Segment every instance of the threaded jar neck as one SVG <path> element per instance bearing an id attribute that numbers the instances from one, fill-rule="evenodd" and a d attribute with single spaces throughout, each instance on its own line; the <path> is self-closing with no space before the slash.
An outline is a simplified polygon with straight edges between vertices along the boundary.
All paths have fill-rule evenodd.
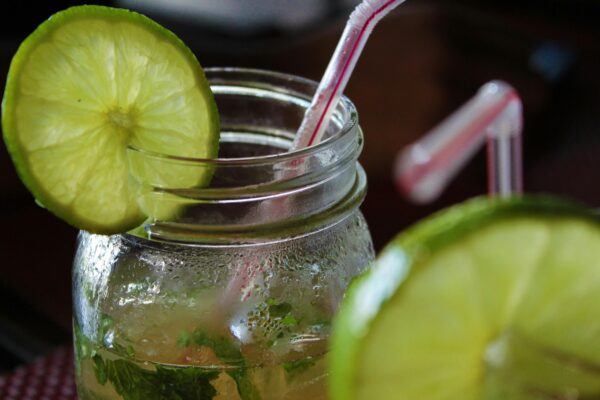
<path id="1" fill-rule="evenodd" d="M 364 197 L 366 184 L 364 172 L 357 162 L 363 142 L 355 107 L 346 97 L 342 98 L 330 121 L 323 141 L 313 147 L 287 152 L 318 84 L 310 80 L 273 72 L 241 69 L 207 69 L 206 73 L 216 99 L 221 119 L 221 130 L 219 159 L 194 159 L 155 153 L 131 147 L 127 150 L 132 180 L 137 190 L 138 203 L 150 219 L 135 234 L 155 239 L 190 242 L 254 242 L 294 234 L 302 234 L 340 220 L 356 209 Z"/>

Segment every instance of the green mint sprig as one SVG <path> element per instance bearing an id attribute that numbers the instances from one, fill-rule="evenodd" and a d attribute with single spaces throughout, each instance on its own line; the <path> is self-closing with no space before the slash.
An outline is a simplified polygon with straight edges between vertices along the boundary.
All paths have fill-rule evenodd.
<path id="1" fill-rule="evenodd" d="M 225 337 L 211 335 L 199 329 L 197 329 L 190 334 L 184 331 L 178 340 L 179 347 L 200 346 L 205 346 L 211 348 L 219 359 L 229 365 L 236 368 L 226 371 L 236 383 L 238 392 L 242 400 L 261 400 L 260 393 L 248 376 L 248 368 L 241 352 L 237 346 L 229 339 Z"/>
<path id="2" fill-rule="evenodd" d="M 168 367 L 160 365 L 155 365 L 156 370 L 146 370 L 126 359 L 104 360 L 98 354 L 93 357 L 97 381 L 101 384 L 111 383 L 117 393 L 122 396 L 123 400 L 211 400 L 218 394 L 211 382 L 219 376 L 219 371 L 209 371 L 205 369 L 193 367 Z"/>

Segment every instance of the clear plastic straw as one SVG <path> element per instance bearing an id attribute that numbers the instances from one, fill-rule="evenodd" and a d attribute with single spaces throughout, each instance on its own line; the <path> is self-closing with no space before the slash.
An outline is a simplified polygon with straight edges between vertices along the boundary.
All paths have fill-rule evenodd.
<path id="1" fill-rule="evenodd" d="M 394 177 L 397 188 L 415 203 L 427 203 L 436 199 L 452 179 L 483 144 L 487 140 L 488 174 L 488 190 L 490 195 L 501 196 L 509 196 L 522 192 L 522 163 L 521 144 L 522 122 L 522 105 L 519 95 L 509 84 L 499 81 L 491 81 L 483 86 L 473 98 L 417 142 L 407 147 L 399 153 L 395 164 Z"/>
<path id="2" fill-rule="evenodd" d="M 340 40 L 320 83 L 310 106 L 307 110 L 291 150 L 295 150 L 316 144 L 321 140 L 328 122 L 345 88 L 366 43 L 376 24 L 386 15 L 406 0 L 365 0 L 359 4 L 350 16 Z"/>

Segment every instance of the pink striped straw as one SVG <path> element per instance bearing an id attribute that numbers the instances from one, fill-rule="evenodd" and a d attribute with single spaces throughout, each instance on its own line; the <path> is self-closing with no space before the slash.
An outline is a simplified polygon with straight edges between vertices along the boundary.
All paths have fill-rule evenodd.
<path id="1" fill-rule="evenodd" d="M 306 111 L 302 122 L 290 151 L 296 150 L 316 144 L 321 140 L 328 122 L 335 109 L 366 43 L 376 24 L 386 15 L 406 0 L 363 0 L 351 14 L 333 55 L 314 96 L 310 106 Z M 221 297 L 215 306 L 213 314 L 215 319 L 225 318 L 237 302 L 245 302 L 252 294 L 247 289 L 253 286 L 254 282 L 261 279 L 261 275 L 268 266 L 257 265 L 261 260 L 251 259 L 237 266 Z M 284 207 L 284 203 L 278 203 L 277 207 L 269 206 L 266 212 L 278 212 L 278 208 Z M 290 177 L 290 172 L 283 172 L 281 178 Z"/>
<path id="2" fill-rule="evenodd" d="M 359 4 L 350 16 L 339 42 L 314 96 L 311 104 L 306 112 L 291 149 L 295 150 L 313 145 L 321 141 L 329 120 L 335 109 L 366 43 L 376 24 L 391 11 L 406 0 L 365 0 Z"/>
<path id="3" fill-rule="evenodd" d="M 436 199 L 451 180 L 464 166 L 487 140 L 488 178 L 488 191 L 491 196 L 508 196 L 522 193 L 522 163 L 521 144 L 522 122 L 522 103 L 518 94 L 510 85 L 500 81 L 491 81 L 481 87 L 477 94 L 460 108 L 418 141 L 402 150 L 397 157 L 394 172 L 396 187 L 415 203 L 427 203 Z"/>

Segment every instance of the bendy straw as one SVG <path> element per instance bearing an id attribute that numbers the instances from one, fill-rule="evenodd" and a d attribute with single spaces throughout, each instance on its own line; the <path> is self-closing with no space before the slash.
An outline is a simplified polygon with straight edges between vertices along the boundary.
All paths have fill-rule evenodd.
<path id="1" fill-rule="evenodd" d="M 319 142 L 322 138 L 330 118 L 345 88 L 366 43 L 376 24 L 386 15 L 406 0 L 365 0 L 359 4 L 350 16 L 339 42 L 320 83 L 310 106 L 306 112 L 291 149 L 295 150 L 313 145 Z"/>
<path id="2" fill-rule="evenodd" d="M 487 141 L 488 159 L 488 190 L 491 195 L 508 196 L 522 192 L 522 166 L 521 143 L 522 121 L 522 103 L 516 91 L 509 85 L 501 81 L 491 81 L 484 85 L 475 96 L 454 113 L 433 129 L 425 136 L 399 153 L 395 163 L 394 178 L 397 188 L 413 201 L 419 203 L 426 203 L 436 199 L 455 175 L 482 145 Z"/>

